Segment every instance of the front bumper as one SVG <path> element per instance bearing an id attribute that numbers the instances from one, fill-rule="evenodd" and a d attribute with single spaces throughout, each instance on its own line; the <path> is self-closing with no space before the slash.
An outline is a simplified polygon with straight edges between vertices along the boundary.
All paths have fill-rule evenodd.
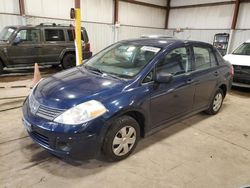
<path id="1" fill-rule="evenodd" d="M 96 127 L 102 127 L 102 125 L 96 125 L 96 124 L 101 122 L 93 122 L 95 125 L 96 126 L 84 125 L 90 128 L 83 128 L 83 126 L 75 127 L 71 129 L 71 127 L 63 127 L 63 125 L 58 124 L 34 115 L 30 113 L 29 106 L 27 100 L 26 100 L 23 106 L 23 123 L 29 135 L 33 140 L 36 143 L 53 154 L 60 157 L 67 157 L 77 159 L 86 159 L 95 158 L 99 153 L 101 149 L 101 139 L 100 130 L 96 129 Z"/>
<path id="2" fill-rule="evenodd" d="M 243 87 L 250 88 L 250 66 L 239 66 L 234 65 L 234 76 L 232 85 L 235 86 L 239 87 Z"/>

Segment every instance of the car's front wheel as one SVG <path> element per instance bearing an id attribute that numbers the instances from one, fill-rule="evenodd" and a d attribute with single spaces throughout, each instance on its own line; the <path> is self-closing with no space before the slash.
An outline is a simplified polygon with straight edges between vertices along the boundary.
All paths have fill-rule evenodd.
<path id="1" fill-rule="evenodd" d="M 224 97 L 224 93 L 223 90 L 219 88 L 216 92 L 211 102 L 210 101 L 210 105 L 209 107 L 205 112 L 211 115 L 214 115 L 218 113 L 222 105 Z"/>
<path id="2" fill-rule="evenodd" d="M 74 54 L 70 53 L 66 54 L 65 54 L 62 60 L 62 64 L 61 62 L 63 69 L 66 69 L 76 66 L 76 56 Z"/>
<path id="3" fill-rule="evenodd" d="M 113 122 L 105 137 L 103 147 L 103 151 L 105 156 L 108 161 L 118 161 L 124 159 L 130 155 L 133 151 L 135 148 L 140 137 L 140 128 L 138 122 L 133 118 L 129 116 L 125 115 L 118 118 Z"/>

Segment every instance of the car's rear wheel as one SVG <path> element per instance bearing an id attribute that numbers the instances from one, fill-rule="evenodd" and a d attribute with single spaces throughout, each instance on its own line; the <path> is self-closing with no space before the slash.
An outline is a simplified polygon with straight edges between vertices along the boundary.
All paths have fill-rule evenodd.
<path id="1" fill-rule="evenodd" d="M 71 53 L 66 53 L 68 54 L 65 54 L 62 61 L 62 65 L 63 69 L 66 69 L 76 66 L 76 57 L 75 55 Z"/>
<path id="2" fill-rule="evenodd" d="M 130 155 L 133 151 L 135 148 L 140 137 L 140 130 L 138 122 L 133 118 L 125 115 L 120 117 L 113 122 L 105 137 L 103 147 L 103 151 L 105 156 L 108 161 L 118 161 L 124 159 Z"/>
<path id="3" fill-rule="evenodd" d="M 3 64 L 0 59 L 0 75 L 3 74 L 4 65 Z"/>
<path id="4" fill-rule="evenodd" d="M 211 115 L 214 115 L 218 113 L 221 107 L 223 102 L 224 96 L 225 95 L 222 89 L 219 88 L 216 92 L 211 102 L 209 107 L 205 112 Z"/>

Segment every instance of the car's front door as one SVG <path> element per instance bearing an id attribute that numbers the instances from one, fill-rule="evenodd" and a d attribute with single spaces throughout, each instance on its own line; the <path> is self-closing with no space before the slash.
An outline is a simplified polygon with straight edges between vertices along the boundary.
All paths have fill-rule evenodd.
<path id="1" fill-rule="evenodd" d="M 156 127 L 164 123 L 187 113 L 192 110 L 193 101 L 195 89 L 194 83 L 192 80 L 191 70 L 192 70 L 190 54 L 190 48 L 185 46 L 174 49 L 168 53 L 156 64 L 155 69 L 155 74 L 160 71 L 164 71 L 166 73 L 171 73 L 173 76 L 173 80 L 168 83 L 154 83 L 151 93 L 151 110 L 150 108 L 152 128 Z"/>
<path id="2" fill-rule="evenodd" d="M 198 110 L 208 106 L 211 98 L 215 91 L 218 80 L 219 75 L 218 64 L 215 58 L 212 48 L 209 47 L 211 46 L 202 45 L 198 45 L 198 44 L 193 46 L 194 62 L 194 66 L 195 70 L 193 73 L 194 78 L 196 85 L 194 104 L 194 110 Z"/>
<path id="3" fill-rule="evenodd" d="M 23 29 L 18 31 L 13 42 L 12 43 L 7 49 L 7 53 L 9 61 L 16 66 L 23 64 L 34 64 L 37 60 L 39 52 L 39 50 L 41 47 L 41 33 L 39 29 Z"/>

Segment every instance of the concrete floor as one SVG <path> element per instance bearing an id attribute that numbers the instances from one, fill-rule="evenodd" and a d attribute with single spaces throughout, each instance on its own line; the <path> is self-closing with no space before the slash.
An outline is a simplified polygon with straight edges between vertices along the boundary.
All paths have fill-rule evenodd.
<path id="1" fill-rule="evenodd" d="M 174 187 L 178 188 L 182 187 L 201 188 L 237 188 L 250 183 L 250 90 L 233 90 L 226 98 L 220 113 L 215 116 L 209 116 L 201 113 L 161 131 L 148 138 L 141 140 L 135 152 L 126 160 L 116 163 L 108 163 L 101 161 L 94 160 L 78 162 L 64 161 L 48 154 L 46 151 L 36 145 L 32 141 L 27 135 L 21 122 L 21 109 L 17 108 L 21 105 L 23 98 L 1 100 L 1 98 L 8 96 L 21 96 L 25 95 L 29 92 L 29 88 L 14 88 L 0 89 L 0 113 L 1 120 L 0 143 L 0 187 L 58 187 L 62 188 L 67 187 L 98 187 L 102 188 L 109 187 L 119 188 L 128 187 L 137 187 L 150 188 L 159 187 L 170 188 Z M 29 81 L 18 81 L 20 82 L 9 83 L 6 85 L 27 85 Z M 12 107 L 18 107 L 12 110 L 4 111 L 3 110 Z"/>

